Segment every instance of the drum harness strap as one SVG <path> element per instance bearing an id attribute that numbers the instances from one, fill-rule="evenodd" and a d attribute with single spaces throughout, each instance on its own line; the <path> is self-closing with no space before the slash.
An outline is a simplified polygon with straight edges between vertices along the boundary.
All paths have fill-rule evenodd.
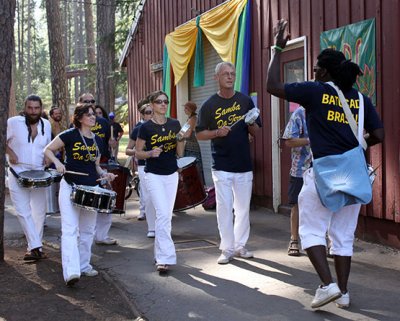
<path id="1" fill-rule="evenodd" d="M 9 168 L 11 173 L 13 174 L 15 178 L 19 179 L 20 177 L 11 166 Z"/>

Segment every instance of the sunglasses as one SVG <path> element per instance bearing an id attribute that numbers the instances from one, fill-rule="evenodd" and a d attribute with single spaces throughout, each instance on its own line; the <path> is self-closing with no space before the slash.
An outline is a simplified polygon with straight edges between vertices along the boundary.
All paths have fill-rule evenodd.
<path id="1" fill-rule="evenodd" d="M 85 113 L 85 116 L 89 117 L 96 116 L 96 114 L 94 113 L 92 113 L 88 112 L 90 113 Z"/>
<path id="2" fill-rule="evenodd" d="M 164 103 L 165 104 L 169 104 L 169 100 L 165 99 L 167 100 L 155 100 L 154 103 L 156 104 L 160 104 Z"/>
<path id="3" fill-rule="evenodd" d="M 93 99 L 91 100 L 84 100 L 83 103 L 92 104 L 96 103 L 95 102 L 95 100 Z"/>
<path id="4" fill-rule="evenodd" d="M 152 115 L 153 113 L 153 111 L 149 110 L 142 113 L 145 115 Z"/>

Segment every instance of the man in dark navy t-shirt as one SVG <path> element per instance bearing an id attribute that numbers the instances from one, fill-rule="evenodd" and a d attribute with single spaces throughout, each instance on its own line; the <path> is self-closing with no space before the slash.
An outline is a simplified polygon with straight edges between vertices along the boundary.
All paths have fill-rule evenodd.
<path id="1" fill-rule="evenodd" d="M 234 90 L 236 74 L 234 65 L 228 62 L 223 62 L 216 65 L 215 77 L 219 85 L 219 91 L 208 99 L 202 106 L 199 112 L 196 129 L 196 136 L 198 140 L 211 140 L 211 148 L 213 161 L 212 168 L 212 173 L 216 194 L 218 226 L 221 240 L 220 247 L 222 251 L 217 264 L 226 264 L 235 256 L 250 258 L 254 255 L 245 248 L 250 232 L 249 210 L 252 191 L 252 182 L 253 178 L 249 139 L 249 133 L 253 136 L 261 124 L 259 118 L 254 119 L 247 123 L 243 119 L 247 112 L 255 107 L 253 101 L 247 96 Z"/>

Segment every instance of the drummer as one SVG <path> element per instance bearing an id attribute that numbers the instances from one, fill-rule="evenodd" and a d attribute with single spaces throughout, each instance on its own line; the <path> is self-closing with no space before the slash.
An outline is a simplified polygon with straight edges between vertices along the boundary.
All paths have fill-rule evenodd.
<path id="1" fill-rule="evenodd" d="M 81 276 L 95 276 L 99 273 L 90 265 L 91 251 L 95 229 L 97 213 L 98 212 L 74 206 L 70 198 L 73 185 L 97 186 L 101 179 L 112 181 L 116 176 L 103 170 L 100 166 L 100 161 L 102 146 L 102 139 L 91 132 L 96 120 L 94 105 L 78 103 L 73 116 L 73 123 L 75 128 L 69 129 L 59 134 L 45 147 L 45 154 L 55 165 L 58 172 L 65 174 L 60 183 L 59 203 L 61 215 L 61 228 L 62 232 L 61 245 L 63 275 L 67 286 L 71 286 L 77 282 Z M 65 165 L 61 163 L 55 155 L 56 151 L 64 146 L 66 154 Z M 75 173 L 66 173 L 66 171 L 73 172 Z"/>
<path id="2" fill-rule="evenodd" d="M 30 95 L 25 99 L 23 115 L 12 117 L 7 121 L 7 139 L 6 152 L 8 156 L 9 168 L 9 186 L 10 196 L 17 214 L 17 217 L 22 227 L 28 244 L 28 250 L 23 259 L 29 261 L 34 261 L 45 258 L 46 256 L 42 249 L 43 226 L 46 213 L 46 203 L 42 196 L 44 192 L 41 188 L 27 189 L 18 185 L 17 175 L 22 172 L 32 170 L 44 170 L 44 158 L 43 149 L 51 140 L 51 126 L 48 120 L 40 118 L 43 110 L 41 98 L 35 95 Z"/>
<path id="3" fill-rule="evenodd" d="M 176 256 L 175 247 L 171 235 L 171 227 L 172 213 L 178 187 L 177 156 L 182 157 L 184 150 L 184 141 L 177 141 L 176 136 L 181 127 L 179 121 L 166 117 L 169 102 L 168 97 L 163 91 L 158 91 L 149 95 L 149 100 L 153 111 L 153 115 L 152 119 L 142 124 L 140 128 L 136 142 L 136 158 L 146 160 L 144 179 L 148 193 L 149 198 L 154 207 L 156 212 L 155 233 L 155 241 L 154 248 L 157 271 L 162 272 L 166 272 L 170 265 L 176 264 Z"/>

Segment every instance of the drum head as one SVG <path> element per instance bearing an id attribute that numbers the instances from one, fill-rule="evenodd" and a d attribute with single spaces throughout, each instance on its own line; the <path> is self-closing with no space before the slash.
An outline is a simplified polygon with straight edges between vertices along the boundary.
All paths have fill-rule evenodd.
<path id="1" fill-rule="evenodd" d="M 44 180 L 51 178 L 51 174 L 45 171 L 41 170 L 31 170 L 29 171 L 24 171 L 18 174 L 21 178 L 37 180 L 46 179 Z"/>
<path id="2" fill-rule="evenodd" d="M 177 159 L 177 162 L 178 168 L 182 169 L 188 166 L 196 161 L 196 159 L 197 158 L 189 156 L 191 157 L 184 157 Z"/>

